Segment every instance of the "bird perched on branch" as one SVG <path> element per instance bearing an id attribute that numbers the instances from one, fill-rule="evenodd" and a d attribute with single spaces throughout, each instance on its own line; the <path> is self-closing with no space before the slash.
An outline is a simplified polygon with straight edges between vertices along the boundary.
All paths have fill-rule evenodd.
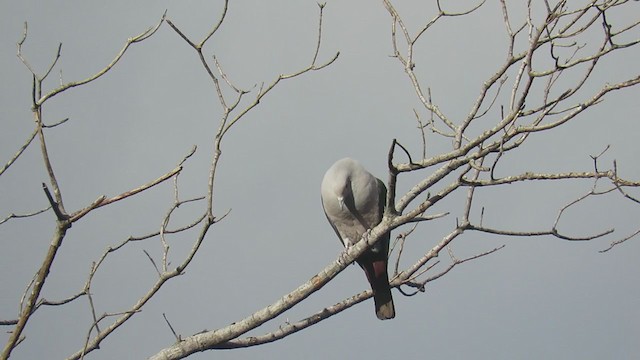
<path id="1" fill-rule="evenodd" d="M 330 167 L 325 174 L 321 186 L 321 193 L 322 203 L 326 217 L 345 247 L 350 247 L 360 240 L 364 233 L 376 226 L 382 220 L 386 199 L 386 187 L 382 181 L 371 174 L 355 160 L 348 158 L 340 159 Z M 388 276 L 387 269 L 390 234 L 386 233 L 372 246 L 355 260 L 365 272 L 372 289 L 377 317 L 382 320 L 394 318 L 395 312 Z"/>

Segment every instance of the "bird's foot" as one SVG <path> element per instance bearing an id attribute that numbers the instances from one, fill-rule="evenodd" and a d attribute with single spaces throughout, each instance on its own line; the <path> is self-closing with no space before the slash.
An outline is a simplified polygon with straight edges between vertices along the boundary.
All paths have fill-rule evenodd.
<path id="1" fill-rule="evenodd" d="M 367 229 L 363 235 L 362 238 L 366 240 L 364 241 L 368 241 L 369 237 L 371 236 L 372 230 L 373 229 Z"/>
<path id="2" fill-rule="evenodd" d="M 348 252 L 353 246 L 352 244 L 348 242 L 345 247 L 345 248 L 340 254 L 337 261 L 339 265 L 343 265 L 348 264 L 347 254 Z"/>

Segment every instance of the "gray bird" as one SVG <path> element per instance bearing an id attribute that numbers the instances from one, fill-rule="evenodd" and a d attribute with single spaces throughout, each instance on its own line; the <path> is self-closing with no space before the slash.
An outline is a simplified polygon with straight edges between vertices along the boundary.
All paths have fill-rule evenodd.
<path id="1" fill-rule="evenodd" d="M 360 240 L 363 234 L 377 225 L 382 220 L 386 199 L 386 187 L 383 182 L 375 177 L 356 161 L 350 158 L 340 159 L 330 167 L 325 174 L 321 186 L 321 193 L 322 203 L 326 217 L 345 247 L 350 247 Z M 387 269 L 390 234 L 386 233 L 382 238 L 356 260 L 359 265 L 365 272 L 372 289 L 377 317 L 382 320 L 394 318 L 395 313 L 391 290 L 389 283 Z"/>

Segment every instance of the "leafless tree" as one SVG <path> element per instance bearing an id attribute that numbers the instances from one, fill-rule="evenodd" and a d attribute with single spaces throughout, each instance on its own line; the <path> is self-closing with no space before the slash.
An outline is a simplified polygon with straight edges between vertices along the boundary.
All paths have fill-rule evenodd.
<path id="1" fill-rule="evenodd" d="M 292 73 L 278 75 L 271 82 L 249 90 L 240 88 L 231 81 L 218 59 L 208 57 L 203 50 L 224 24 L 229 4 L 226 0 L 219 21 L 199 40 L 194 40 L 164 14 L 157 24 L 137 36 L 130 38 L 111 62 L 101 70 L 84 80 L 62 83 L 51 91 L 43 91 L 43 83 L 49 79 L 61 56 L 60 49 L 45 72 L 35 70 L 21 50 L 27 39 L 27 25 L 18 44 L 18 56 L 33 75 L 32 109 L 35 123 L 33 132 L 0 170 L 0 175 L 7 172 L 29 146 L 39 146 L 49 181 L 42 187 L 50 206 L 27 214 L 11 214 L 0 220 L 0 225 L 18 218 L 28 218 L 43 213 L 53 213 L 57 219 L 50 246 L 37 272 L 23 294 L 17 319 L 1 320 L 0 325 L 10 327 L 10 336 L 0 358 L 6 360 L 25 338 L 25 327 L 35 313 L 49 306 L 62 306 L 83 298 L 88 299 L 93 319 L 82 347 L 67 358 L 78 359 L 99 348 L 101 342 L 138 313 L 172 279 L 184 274 L 214 224 L 224 219 L 227 214 L 215 214 L 215 183 L 223 140 L 236 123 L 259 104 L 262 99 L 283 82 L 326 67 L 338 59 L 339 52 L 324 60 L 321 52 L 323 5 L 319 4 L 318 36 L 308 64 Z M 177 342 L 158 351 L 151 359 L 180 359 L 204 350 L 249 347 L 276 341 L 337 314 L 371 297 L 371 291 L 362 292 L 301 319 L 259 336 L 242 337 L 249 331 L 280 315 L 323 287 L 387 231 L 403 227 L 392 249 L 394 268 L 391 284 L 408 296 L 425 290 L 425 284 L 441 277 L 459 264 L 500 251 L 501 247 L 490 249 L 467 258 L 458 259 L 448 246 L 466 232 L 482 232 L 497 235 L 533 237 L 550 236 L 569 241 L 587 241 L 609 235 L 613 230 L 578 237 L 559 231 L 558 226 L 566 210 L 581 204 L 588 198 L 614 193 L 631 202 L 640 202 L 630 190 L 640 186 L 640 182 L 619 177 L 616 163 L 603 167 L 599 160 L 602 154 L 594 155 L 592 169 L 571 169 L 555 173 L 510 173 L 500 165 L 534 134 L 549 132 L 575 119 L 616 91 L 633 87 L 640 82 L 640 75 L 604 85 L 594 92 L 585 94 L 585 84 L 599 69 L 603 59 L 622 55 L 626 49 L 638 45 L 637 33 L 640 21 L 623 25 L 612 21 L 608 14 L 626 8 L 631 2 L 623 0 L 589 1 L 581 5 L 566 1 L 527 2 L 523 22 L 514 22 L 511 6 L 504 0 L 500 1 L 508 45 L 504 53 L 504 61 L 485 82 L 466 116 L 457 120 L 434 102 L 428 81 L 421 80 L 414 54 L 435 24 L 466 16 L 485 5 L 485 0 L 462 12 L 451 12 L 437 2 L 437 15 L 413 32 L 390 0 L 383 0 L 391 25 L 391 54 L 403 69 L 422 107 L 415 111 L 422 143 L 422 153 L 415 155 L 397 140 L 392 140 L 388 155 L 387 206 L 383 221 L 341 257 L 344 261 L 333 261 L 309 280 L 277 301 L 225 327 L 184 337 L 176 335 Z M 71 211 L 66 208 L 46 141 L 47 129 L 63 124 L 67 119 L 49 125 L 43 117 L 43 108 L 63 93 L 107 75 L 127 53 L 129 48 L 152 37 L 161 26 L 168 26 L 189 46 L 198 58 L 216 93 L 222 112 L 211 149 L 207 192 L 200 197 L 184 199 L 180 194 L 179 175 L 197 148 L 192 149 L 174 168 L 143 185 L 112 197 L 101 196 L 79 210 Z M 42 291 L 65 236 L 72 226 L 93 211 L 144 192 L 165 181 L 173 181 L 173 201 L 162 221 L 161 229 L 142 236 L 130 237 L 106 250 L 92 265 L 83 288 L 65 299 L 50 301 L 42 297 Z M 497 188 L 514 183 L 540 181 L 574 181 L 591 179 L 591 185 L 584 194 L 559 209 L 554 223 L 547 229 L 506 229 L 484 224 L 484 208 L 475 206 L 475 195 L 485 188 Z M 160 259 L 146 253 L 159 276 L 130 309 L 112 313 L 98 314 L 93 305 L 92 282 L 105 260 L 115 253 L 128 250 L 130 244 L 159 238 L 165 249 Z M 422 222 L 455 217 L 455 227 L 433 247 L 408 266 L 400 267 L 405 241 Z M 187 255 L 176 265 L 168 261 L 170 247 L 165 237 L 195 228 L 199 230 Z M 172 217 L 183 203 L 206 202 L 206 211 L 179 228 L 169 228 Z M 435 205 L 460 192 L 467 194 L 458 209 L 440 213 L 431 212 Z M 422 174 L 406 194 L 397 194 L 397 179 L 409 173 Z M 430 138 L 449 138 L 451 145 L 446 151 L 431 154 Z M 436 257 L 446 250 L 452 260 L 447 267 L 435 269 Z M 639 231 L 620 236 L 605 251 L 637 235 Z"/>

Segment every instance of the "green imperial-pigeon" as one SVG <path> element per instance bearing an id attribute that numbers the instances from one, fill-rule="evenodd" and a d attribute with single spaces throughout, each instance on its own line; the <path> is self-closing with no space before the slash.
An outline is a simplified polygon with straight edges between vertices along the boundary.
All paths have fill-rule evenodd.
<path id="1" fill-rule="evenodd" d="M 340 159 L 330 167 L 325 174 L 321 186 L 321 193 L 322 203 L 326 217 L 345 247 L 350 247 L 360 240 L 363 234 L 377 225 L 382 220 L 386 199 L 386 188 L 383 182 L 375 177 L 356 161 L 349 158 Z M 377 317 L 382 320 L 394 318 L 395 314 L 394 306 L 388 278 L 387 268 L 390 234 L 387 233 L 369 249 L 355 260 L 365 272 L 372 289 Z"/>

